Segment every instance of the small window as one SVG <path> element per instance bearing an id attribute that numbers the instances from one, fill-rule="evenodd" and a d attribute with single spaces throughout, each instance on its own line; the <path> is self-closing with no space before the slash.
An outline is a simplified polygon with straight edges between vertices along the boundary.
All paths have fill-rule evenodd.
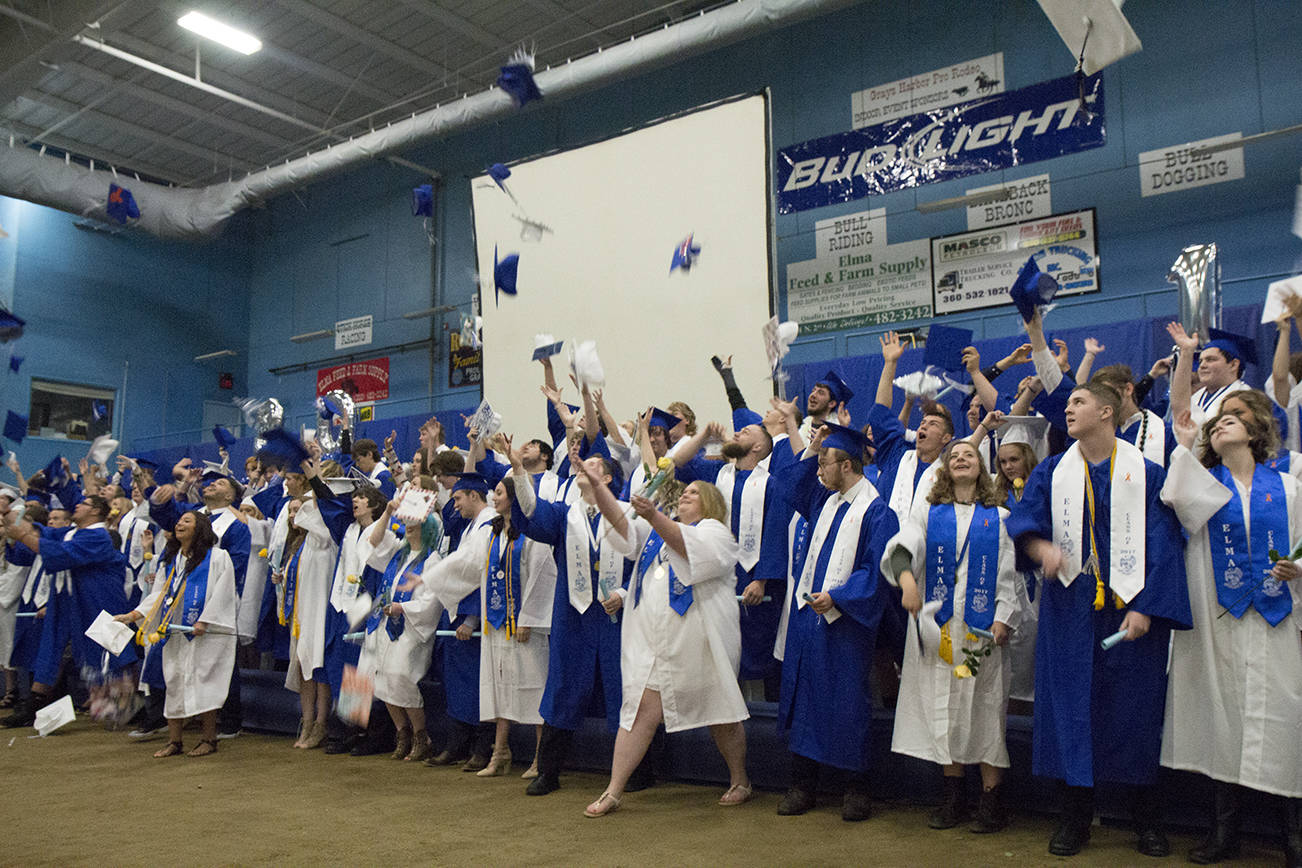
<path id="1" fill-rule="evenodd" d="M 115 390 L 79 384 L 33 379 L 31 383 L 31 394 L 29 418 L 29 435 L 80 440 L 90 440 L 102 434 L 110 433 L 112 429 L 115 398 Z"/>

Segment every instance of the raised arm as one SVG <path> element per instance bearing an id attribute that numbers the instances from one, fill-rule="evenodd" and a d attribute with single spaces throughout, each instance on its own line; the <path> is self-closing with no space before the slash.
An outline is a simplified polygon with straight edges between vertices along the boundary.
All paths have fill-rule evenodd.
<path id="1" fill-rule="evenodd" d="M 1075 379 L 1078 384 L 1087 382 L 1091 374 L 1094 361 L 1101 352 L 1105 350 L 1105 346 L 1092 337 L 1087 337 L 1084 343 L 1085 349 L 1084 354 L 1076 372 Z"/>
<path id="2" fill-rule="evenodd" d="M 918 395 L 906 394 L 905 400 L 898 417 L 901 424 L 907 428 L 909 420 L 918 398 Z"/>
<path id="3" fill-rule="evenodd" d="M 889 409 L 893 403 L 893 382 L 895 378 L 899 360 L 903 353 L 903 348 L 896 332 L 889 331 L 880 337 L 883 359 L 883 368 L 879 381 L 875 398 L 875 402 Z"/>
<path id="4" fill-rule="evenodd" d="M 1049 349 L 1044 335 L 1041 315 L 1038 309 L 1026 326 L 1032 350 L 1031 357 L 1036 369 L 1036 374 L 1040 379 L 1045 391 L 1052 392 L 1057 388 L 1062 379 L 1062 371 L 1055 356 Z"/>
<path id="5" fill-rule="evenodd" d="M 982 406 L 988 408 L 996 408 L 998 401 L 998 394 L 980 366 L 980 356 L 978 350 L 972 346 L 964 348 L 962 355 L 963 363 L 971 378 L 977 396 Z"/>
<path id="6" fill-rule="evenodd" d="M 1037 376 L 1027 376 L 1020 382 L 1019 389 L 1009 415 L 1018 416 L 1028 415 L 1035 398 L 1043 388 Z"/>
<path id="7" fill-rule="evenodd" d="M 604 390 L 599 389 L 592 392 L 592 398 L 601 419 L 605 424 L 608 437 L 618 445 L 627 446 L 621 427 L 607 407 L 604 401 Z"/>
<path id="8" fill-rule="evenodd" d="M 600 428 L 598 414 L 589 388 L 585 384 L 581 390 L 584 412 L 584 438 L 589 443 L 594 443 L 600 435 Z"/>
<path id="9" fill-rule="evenodd" d="M 1292 311 L 1287 311 L 1276 320 L 1278 333 L 1272 364 L 1271 386 L 1276 403 L 1287 410 L 1290 394 L 1289 373 L 1291 329 L 1290 325 L 1294 317 Z"/>
<path id="10" fill-rule="evenodd" d="M 1179 349 L 1176 367 L 1172 375 L 1170 389 L 1170 410 L 1172 419 L 1179 419 L 1182 413 L 1191 410 L 1191 382 L 1193 358 L 1197 350 L 1198 342 L 1198 334 L 1187 335 L 1181 323 L 1172 322 L 1167 324 L 1167 331 Z"/>

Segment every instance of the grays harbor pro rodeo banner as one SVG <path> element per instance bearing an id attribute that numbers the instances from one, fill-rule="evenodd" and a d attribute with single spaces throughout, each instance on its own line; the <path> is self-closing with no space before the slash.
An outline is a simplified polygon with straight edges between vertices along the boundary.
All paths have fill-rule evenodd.
<path id="1" fill-rule="evenodd" d="M 877 125 L 800 143 L 779 151 L 777 162 L 778 209 L 784 214 L 1030 163 L 1104 145 L 1105 133 L 1102 73 L 1081 79 L 1067 76 L 1017 90 L 888 121 Z"/>

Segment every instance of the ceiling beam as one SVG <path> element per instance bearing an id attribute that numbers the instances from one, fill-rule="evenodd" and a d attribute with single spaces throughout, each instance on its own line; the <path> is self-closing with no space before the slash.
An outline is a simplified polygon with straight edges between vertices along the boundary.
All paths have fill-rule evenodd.
<path id="1" fill-rule="evenodd" d="M 76 76 L 116 90 L 135 99 L 150 103 L 162 109 L 200 121 L 218 129 L 248 138 L 271 148 L 282 148 L 290 144 L 291 140 L 270 134 L 261 128 L 224 116 L 156 91 L 127 79 L 120 79 L 106 72 L 96 70 L 74 61 L 66 61 L 60 64 L 60 70 Z"/>
<path id="2" fill-rule="evenodd" d="M 239 95 L 319 128 L 324 126 L 330 121 L 327 112 L 301 103 L 253 84 L 246 80 L 213 67 L 203 69 L 204 82 Z M 159 65 L 167 67 L 188 77 L 193 69 L 193 57 L 176 54 L 125 32 L 116 31 L 104 35 L 105 41 Z"/>
<path id="3" fill-rule="evenodd" d="M 277 5 L 284 7 L 303 17 L 384 55 L 391 59 L 423 74 L 435 77 L 446 77 L 451 74 L 445 67 L 394 43 L 341 17 L 320 8 L 307 0 L 276 0 Z"/>
<path id="4" fill-rule="evenodd" d="M 596 25 L 587 19 L 551 0 L 524 0 L 525 4 L 548 15 L 551 19 L 551 24 L 558 24 L 565 20 L 575 20 L 584 26 L 583 41 L 590 43 L 594 48 L 602 45 L 600 37 L 594 32 Z"/>
<path id="5" fill-rule="evenodd" d="M 115 167 L 125 175 L 134 171 L 142 172 L 164 182 L 180 185 L 175 168 L 140 162 L 132 157 L 116 152 L 60 134 L 53 134 L 46 137 L 45 141 L 48 145 L 88 159 L 94 159 L 96 163 Z M 26 141 L 34 138 L 43 131 L 23 122 L 6 119 L 0 122 L 0 128 L 6 128 L 21 136 Z"/>
<path id="6" fill-rule="evenodd" d="M 33 89 L 19 98 L 19 102 L 31 102 L 68 115 L 77 115 L 103 123 L 151 144 L 157 144 L 198 159 L 234 165 L 243 172 L 252 168 L 256 164 L 245 159 L 237 159 L 232 156 L 117 117 L 92 108 L 80 106 L 62 98 Z"/>
<path id="7" fill-rule="evenodd" d="M 69 54 L 71 37 L 85 28 L 88 22 L 97 21 L 130 4 L 121 0 L 110 2 L 103 0 L 49 0 L 41 5 L 44 15 L 23 12 L 5 3 L 0 6 L 0 13 L 18 23 L 0 28 L 0 105 L 6 105 L 48 72 L 41 62 L 53 62 Z"/>
<path id="8" fill-rule="evenodd" d="M 401 5 L 442 26 L 453 32 L 472 40 L 490 49 L 502 49 L 504 42 L 503 38 L 428 0 L 397 0 Z"/>

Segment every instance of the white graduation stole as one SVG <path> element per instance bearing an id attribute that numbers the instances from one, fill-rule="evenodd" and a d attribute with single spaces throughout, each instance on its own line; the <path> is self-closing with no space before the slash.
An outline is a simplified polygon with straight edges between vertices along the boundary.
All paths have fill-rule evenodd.
<path id="1" fill-rule="evenodd" d="M 1134 445 L 1141 450 L 1144 458 L 1164 467 L 1166 461 L 1165 450 L 1165 426 L 1163 420 L 1150 410 L 1141 410 L 1142 416 L 1139 422 L 1139 427 Z"/>
<path id="2" fill-rule="evenodd" d="M 739 526 L 735 530 L 740 547 L 739 564 L 748 572 L 754 569 L 760 557 L 760 545 L 763 528 L 764 507 L 768 478 L 767 469 L 757 466 L 749 475 L 742 487 Z M 715 484 L 722 494 L 731 514 L 736 473 L 735 465 L 730 463 L 720 469 Z"/>
<path id="3" fill-rule="evenodd" d="M 821 591 L 828 592 L 845 584 L 855 567 L 861 524 L 868 508 L 878 496 L 876 489 L 865 478 L 858 485 L 862 486 L 850 501 L 850 506 L 843 518 L 836 535 L 830 542 L 826 539 L 836 512 L 845 499 L 843 495 L 829 497 L 820 511 L 803 568 L 799 585 L 795 592 L 795 602 L 798 609 L 806 605 L 805 595 L 812 590 L 815 569 L 824 543 L 832 546 Z"/>
<path id="4" fill-rule="evenodd" d="M 543 472 L 539 477 L 536 491 L 538 499 L 543 500 L 554 501 L 561 481 L 559 476 L 555 473 L 549 470 Z"/>
<path id="5" fill-rule="evenodd" d="M 1109 500 L 1110 516 L 1110 555 L 1109 584 L 1116 596 L 1127 604 L 1144 588 L 1146 521 L 1146 485 L 1144 457 L 1136 447 L 1118 438 L 1115 443 Z M 1063 563 L 1059 580 L 1068 587 L 1082 571 L 1090 541 L 1084 536 L 1084 494 L 1086 466 L 1077 441 L 1067 451 L 1052 473 L 1051 496 L 1053 504 L 1053 542 L 1063 551 Z"/>
<path id="6" fill-rule="evenodd" d="M 624 557 L 616 552 L 613 546 L 602 542 L 608 524 L 604 516 L 599 519 L 595 537 L 587 512 L 587 503 L 580 501 L 571 505 L 567 512 L 566 550 L 568 582 L 568 597 L 571 605 L 581 614 L 593 604 L 593 596 L 589 581 L 592 576 L 591 563 L 591 553 L 594 548 L 598 550 L 598 588 L 605 588 L 607 595 L 621 585 L 620 570 Z M 599 593 L 596 598 L 600 599 L 605 596 Z"/>
<path id="7" fill-rule="evenodd" d="M 50 591 L 50 577 L 43 569 L 43 558 L 37 553 L 21 595 L 23 603 L 33 602 L 37 609 L 44 607 L 48 602 Z"/>
<path id="8" fill-rule="evenodd" d="M 220 541 L 226 531 L 236 519 L 236 517 L 229 507 L 225 507 L 219 512 L 213 515 L 211 522 L 213 531 Z"/>
<path id="9" fill-rule="evenodd" d="M 902 454 L 896 473 L 888 505 L 896 514 L 902 524 L 909 514 L 916 495 L 916 491 L 929 491 L 935 475 L 935 464 L 929 465 L 914 486 L 914 478 L 917 470 L 918 458 L 916 449 L 909 449 Z"/>
<path id="10" fill-rule="evenodd" d="M 339 547 L 338 558 L 329 598 L 330 606 L 337 612 L 347 612 L 350 603 L 354 601 L 361 586 L 361 574 L 366 565 L 366 559 L 363 555 L 362 546 L 366 546 L 368 555 L 371 548 L 369 544 L 369 532 L 374 526 L 376 522 L 363 529 L 355 520 L 346 531 Z"/>

